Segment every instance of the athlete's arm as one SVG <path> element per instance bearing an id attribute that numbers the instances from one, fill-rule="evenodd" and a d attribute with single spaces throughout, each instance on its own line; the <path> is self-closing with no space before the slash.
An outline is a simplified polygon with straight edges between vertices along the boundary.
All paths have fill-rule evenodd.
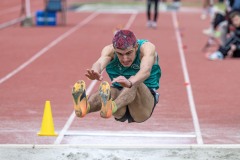
<path id="1" fill-rule="evenodd" d="M 150 75 L 152 67 L 155 61 L 155 53 L 156 53 L 155 49 L 155 45 L 154 45 L 150 42 L 146 42 L 141 46 L 140 50 L 141 52 L 141 60 L 140 69 L 135 76 L 129 77 L 130 85 L 136 85 L 145 81 Z"/>
<path id="2" fill-rule="evenodd" d="M 110 45 L 105 46 L 102 50 L 101 55 L 97 61 L 93 64 L 91 69 L 87 69 L 87 73 L 85 74 L 89 79 L 94 80 L 101 80 L 99 81 L 103 80 L 103 78 L 101 74 L 102 72 L 110 61 L 113 59 L 114 51 L 113 45 L 112 44 Z"/>

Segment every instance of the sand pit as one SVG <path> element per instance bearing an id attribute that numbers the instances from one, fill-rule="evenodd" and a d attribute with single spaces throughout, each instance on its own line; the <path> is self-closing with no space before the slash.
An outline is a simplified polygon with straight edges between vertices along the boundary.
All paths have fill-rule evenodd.
<path id="1" fill-rule="evenodd" d="M 98 146 L 64 145 L 0 145 L 0 159 L 3 160 L 42 160 L 240 160 L 240 145 L 177 145 L 163 146 L 165 145 L 157 146 L 105 146 Z"/>

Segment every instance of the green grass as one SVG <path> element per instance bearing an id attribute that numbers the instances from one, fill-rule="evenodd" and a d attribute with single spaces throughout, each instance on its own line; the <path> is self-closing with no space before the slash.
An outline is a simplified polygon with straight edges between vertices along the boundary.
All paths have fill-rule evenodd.
<path id="1" fill-rule="evenodd" d="M 103 2 L 88 2 L 80 3 L 82 2 L 76 3 L 71 4 L 71 7 L 79 7 L 86 4 L 91 5 L 98 5 L 115 6 L 133 6 L 131 7 L 138 6 L 142 6 L 146 5 L 146 1 L 130 1 L 126 2 L 112 1 L 107 1 Z M 201 8 L 202 6 L 202 2 L 184 2 L 183 1 L 182 6 L 187 7 L 196 7 Z M 217 3 L 216 6 L 220 8 L 222 10 L 226 9 L 225 8 L 224 4 L 222 3 Z M 168 4 L 172 3 L 171 2 L 171 1 L 167 3 Z"/>
<path id="2" fill-rule="evenodd" d="M 114 1 L 110 2 L 106 1 L 107 2 L 96 2 L 80 3 L 75 3 L 70 6 L 81 6 L 85 4 L 92 5 L 99 5 L 114 6 L 133 6 L 133 7 L 137 5 L 146 5 L 145 2 L 133 2 L 135 1 L 127 2 L 112 2 Z"/>
<path id="3" fill-rule="evenodd" d="M 216 6 L 220 9 L 224 11 L 226 8 L 224 4 L 222 3 L 217 3 Z"/>

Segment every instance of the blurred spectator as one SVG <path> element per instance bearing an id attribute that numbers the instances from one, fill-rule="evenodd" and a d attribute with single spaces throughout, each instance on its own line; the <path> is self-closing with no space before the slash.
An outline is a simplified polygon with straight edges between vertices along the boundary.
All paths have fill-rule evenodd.
<path id="1" fill-rule="evenodd" d="M 157 27 L 158 11 L 158 4 L 159 0 L 147 0 L 147 27 L 157 28 L 155 27 Z M 151 12 L 151 8 L 153 2 L 154 4 L 154 15 L 152 19 Z"/>
<path id="2" fill-rule="evenodd" d="M 230 13 L 229 18 L 230 19 L 232 23 L 235 28 L 233 29 L 235 29 L 232 33 L 230 37 L 226 40 L 226 43 L 225 43 L 219 47 L 219 49 L 212 54 L 208 55 L 207 58 L 211 60 L 221 60 L 225 58 L 226 57 L 240 57 L 240 12 L 238 11 L 232 11 L 234 12 Z"/>
<path id="3" fill-rule="evenodd" d="M 203 0 L 203 8 L 201 16 L 201 19 L 205 20 L 206 19 L 208 15 L 212 18 L 214 14 L 214 0 Z"/>
<path id="4" fill-rule="evenodd" d="M 219 38 L 220 36 L 220 44 L 224 44 L 226 41 L 227 36 L 231 29 L 231 22 L 228 17 L 231 12 L 236 11 L 240 11 L 240 0 L 225 0 L 225 11 L 219 10 L 216 6 L 215 9 L 214 14 L 209 28 L 204 30 L 202 32 L 210 37 Z"/>

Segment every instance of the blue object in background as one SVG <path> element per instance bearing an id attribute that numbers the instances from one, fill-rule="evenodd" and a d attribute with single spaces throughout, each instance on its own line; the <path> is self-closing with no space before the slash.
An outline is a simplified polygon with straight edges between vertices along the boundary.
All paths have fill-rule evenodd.
<path id="1" fill-rule="evenodd" d="M 51 12 L 41 11 L 37 11 L 36 14 L 36 25 L 39 26 L 56 26 L 56 12 Z"/>

